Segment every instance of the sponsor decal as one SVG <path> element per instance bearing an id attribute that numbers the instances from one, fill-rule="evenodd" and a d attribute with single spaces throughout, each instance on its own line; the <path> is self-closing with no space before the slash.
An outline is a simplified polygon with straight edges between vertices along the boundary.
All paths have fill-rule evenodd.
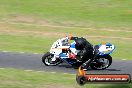
<path id="1" fill-rule="evenodd" d="M 131 81 L 131 76 L 128 74 L 86 74 L 86 73 L 80 66 L 79 68 L 76 76 L 76 80 L 79 85 L 83 85 L 87 83 L 89 84 L 92 83 L 102 83 L 100 84 L 105 83 L 111 84 L 112 83 L 122 84 L 126 83 L 124 84 L 132 82 Z"/>

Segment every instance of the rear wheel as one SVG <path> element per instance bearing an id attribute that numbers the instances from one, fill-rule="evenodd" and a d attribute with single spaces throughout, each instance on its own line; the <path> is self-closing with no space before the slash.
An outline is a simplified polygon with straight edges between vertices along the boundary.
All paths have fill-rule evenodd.
<path id="1" fill-rule="evenodd" d="M 56 58 L 56 60 L 54 61 L 51 60 L 54 58 L 54 55 L 49 52 L 47 52 L 47 53 L 43 55 L 42 60 L 43 63 L 47 66 L 55 66 L 61 63 L 61 60 Z"/>
<path id="2" fill-rule="evenodd" d="M 109 55 L 105 56 L 100 56 L 96 59 L 98 60 L 93 63 L 91 63 L 90 67 L 95 70 L 100 69 L 104 70 L 105 69 L 109 67 L 112 63 L 112 57 Z"/>

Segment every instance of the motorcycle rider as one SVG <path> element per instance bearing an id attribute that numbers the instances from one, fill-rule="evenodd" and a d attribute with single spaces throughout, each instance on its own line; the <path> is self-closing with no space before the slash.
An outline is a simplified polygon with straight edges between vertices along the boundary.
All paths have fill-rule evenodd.
<path id="1" fill-rule="evenodd" d="M 93 50 L 93 45 L 89 43 L 86 39 L 81 37 L 81 38 L 76 39 L 75 41 L 76 43 L 75 48 L 78 50 L 80 50 L 80 52 L 78 52 L 77 56 L 84 56 L 81 58 L 77 58 L 83 61 L 84 62 L 88 60 L 89 59 L 93 58 L 93 54 L 94 48 Z"/>
<path id="2" fill-rule="evenodd" d="M 65 46 L 69 45 L 69 41 L 68 43 L 69 40 L 74 40 L 76 42 L 75 47 L 76 49 L 80 51 L 80 53 L 79 51 L 75 57 L 75 55 L 71 53 L 70 55 L 69 53 L 69 57 L 74 58 L 75 58 L 80 61 L 86 62 L 88 59 L 92 59 L 93 57 L 93 53 L 94 49 L 93 51 L 93 45 L 89 43 L 86 39 L 81 37 L 81 38 L 70 36 L 60 39 L 61 43 L 62 41 L 62 46 Z"/>

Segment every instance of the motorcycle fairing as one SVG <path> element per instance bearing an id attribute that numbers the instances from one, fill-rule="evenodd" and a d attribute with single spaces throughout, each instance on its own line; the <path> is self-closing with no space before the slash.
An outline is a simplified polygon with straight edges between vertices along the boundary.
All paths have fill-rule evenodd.
<path id="1" fill-rule="evenodd" d="M 107 44 L 101 44 L 97 45 L 99 46 L 98 52 L 99 50 L 98 55 L 106 55 L 110 54 L 115 50 L 115 46 L 109 43 L 105 43 Z"/>
<path id="2" fill-rule="evenodd" d="M 75 47 L 76 42 L 73 42 L 72 44 L 71 42 L 70 49 L 76 56 L 79 51 L 80 53 L 80 50 L 77 50 Z"/>

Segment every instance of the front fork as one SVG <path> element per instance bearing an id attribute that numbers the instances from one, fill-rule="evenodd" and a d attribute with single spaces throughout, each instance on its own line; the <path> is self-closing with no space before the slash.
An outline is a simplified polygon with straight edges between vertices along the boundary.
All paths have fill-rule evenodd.
<path id="1" fill-rule="evenodd" d="M 56 55 L 54 54 L 53 58 L 50 60 L 54 62 L 55 61 L 59 58 L 59 55 Z"/>

